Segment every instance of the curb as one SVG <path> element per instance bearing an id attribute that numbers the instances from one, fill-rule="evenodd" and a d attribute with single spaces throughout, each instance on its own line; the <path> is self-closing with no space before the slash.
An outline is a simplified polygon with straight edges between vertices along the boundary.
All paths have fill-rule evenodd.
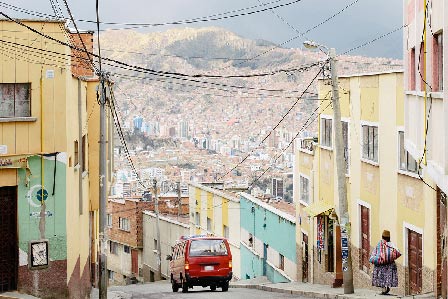
<path id="1" fill-rule="evenodd" d="M 364 295 L 352 294 L 348 295 L 342 294 L 334 294 L 320 293 L 312 291 L 299 290 L 283 289 L 276 287 L 272 287 L 268 285 L 255 285 L 253 284 L 241 285 L 236 284 L 228 286 L 231 288 L 241 288 L 256 289 L 264 291 L 282 293 L 297 295 L 313 298 L 341 299 L 364 299 L 367 297 Z M 400 298 L 404 299 L 409 298 L 418 298 L 422 299 L 431 298 L 435 298 L 434 294 L 422 294 L 424 295 L 408 296 L 402 296 L 390 297 L 393 298 Z"/>

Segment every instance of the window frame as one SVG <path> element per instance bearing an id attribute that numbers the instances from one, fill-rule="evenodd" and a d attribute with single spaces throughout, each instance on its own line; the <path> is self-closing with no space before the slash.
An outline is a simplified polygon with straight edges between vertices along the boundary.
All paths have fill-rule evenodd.
<path id="1" fill-rule="evenodd" d="M 322 116 L 321 114 L 320 123 L 320 130 L 319 143 L 321 148 L 326 148 L 324 149 L 332 150 L 333 140 L 333 118 L 328 116 Z M 326 126 L 329 125 L 329 128 Z"/>
<path id="2" fill-rule="evenodd" d="M 130 254 L 131 251 L 130 246 L 127 245 L 123 245 L 123 252 L 127 254 Z"/>
<path id="3" fill-rule="evenodd" d="M 118 243 L 111 240 L 109 242 L 109 251 L 111 254 L 118 255 Z"/>
<path id="4" fill-rule="evenodd" d="M 284 254 L 283 256 L 280 252 L 279 255 L 279 269 L 283 271 L 284 271 L 285 267 L 285 259 Z"/>
<path id="5" fill-rule="evenodd" d="M 129 218 L 123 217 L 119 217 L 118 228 L 123 231 L 130 232 L 130 222 Z"/>
<path id="6" fill-rule="evenodd" d="M 299 201 L 302 205 L 307 206 L 310 204 L 310 178 L 307 176 L 301 173 L 299 173 Z M 307 183 L 307 191 L 306 193 L 308 198 L 307 201 L 304 201 L 303 198 L 303 184 L 306 179 Z"/>
<path id="7" fill-rule="evenodd" d="M 419 167 L 418 163 L 410 154 L 405 148 L 404 145 L 404 130 L 398 130 L 398 163 L 397 168 L 398 166 L 398 172 L 404 174 L 414 176 L 418 176 L 419 174 Z M 415 163 L 415 171 L 414 171 L 409 167 L 410 163 Z M 404 162 L 405 166 L 403 168 L 402 166 L 402 162 Z"/>
<path id="8" fill-rule="evenodd" d="M 5 115 L 1 115 L 3 110 L 0 110 L 0 119 L 5 120 L 11 119 L 12 121 L 15 119 L 23 119 L 30 118 L 32 117 L 31 96 L 32 91 L 32 87 L 30 82 L 22 83 L 18 82 L 14 82 L 12 83 L 0 83 L 0 88 L 2 88 L 7 85 L 12 85 L 13 93 L 13 97 L 12 102 L 13 106 L 12 111 L 12 115 L 6 115 L 6 108 L 4 111 Z M 16 97 L 18 93 L 17 88 L 20 85 L 25 86 L 26 84 L 27 88 L 27 93 L 28 99 L 23 100 L 20 102 L 26 102 L 28 103 L 27 107 L 27 111 L 26 115 L 18 115 L 18 111 L 16 111 L 16 106 L 20 106 L 15 104 L 19 101 Z M 4 99 L 3 103 L 7 103 Z"/>
<path id="9" fill-rule="evenodd" d="M 110 213 L 108 213 L 107 216 L 107 227 L 112 227 L 113 225 L 113 215 Z"/>
<path id="10" fill-rule="evenodd" d="M 361 122 L 361 140 L 362 144 L 361 149 L 361 161 L 377 166 L 378 166 L 380 161 L 379 156 L 379 128 L 378 123 Z M 364 127 L 367 127 L 367 137 L 365 137 Z M 372 152 L 373 159 L 370 155 L 370 146 L 372 146 Z M 365 155 L 365 147 L 367 144 L 367 155 Z M 373 135 L 372 140 L 369 139 L 372 133 Z M 373 129 L 373 132 L 370 132 L 370 129 Z M 376 153 L 374 152 L 376 147 Z M 375 133 L 376 130 L 376 135 Z M 376 156 L 376 161 L 375 159 Z"/>

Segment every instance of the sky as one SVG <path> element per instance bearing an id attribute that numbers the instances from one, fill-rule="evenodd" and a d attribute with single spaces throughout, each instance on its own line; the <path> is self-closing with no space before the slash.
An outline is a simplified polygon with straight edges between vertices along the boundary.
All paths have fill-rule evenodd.
<path id="1" fill-rule="evenodd" d="M 334 47 L 338 53 L 342 53 L 401 26 L 403 21 L 402 12 L 402 0 L 358 0 L 356 3 L 328 22 L 311 31 L 302 38 L 283 45 L 287 48 L 301 48 L 304 40 L 308 39 L 313 40 L 328 47 Z M 201 27 L 216 26 L 225 28 L 243 37 L 253 39 L 263 39 L 279 44 L 313 27 L 356 0 L 302 0 L 294 4 L 274 10 L 277 16 L 270 11 L 223 20 L 185 25 L 175 25 L 179 27 Z M 275 0 L 131 0 L 99 0 L 99 7 L 100 21 L 109 22 L 134 23 L 162 23 L 206 16 L 258 5 Z M 373 57 L 385 57 L 402 59 L 402 31 L 400 30 L 350 54 L 355 55 L 361 55 Z M 0 2 L 0 11 L 15 17 L 29 18 L 33 17 L 4 8 L 1 4 L 6 3 L 30 10 L 54 14 L 50 2 L 46 0 L 6 0 Z M 96 20 L 95 7 L 95 0 L 66 0 L 75 19 Z M 78 29 L 96 29 L 95 25 L 77 21 Z M 164 31 L 176 26 L 170 25 L 139 31 Z M 52 0 L 59 3 L 65 15 L 68 16 L 63 0 Z M 271 5 L 292 2 L 292 0 L 284 0 Z M 109 27 L 101 25 L 102 30 Z"/>

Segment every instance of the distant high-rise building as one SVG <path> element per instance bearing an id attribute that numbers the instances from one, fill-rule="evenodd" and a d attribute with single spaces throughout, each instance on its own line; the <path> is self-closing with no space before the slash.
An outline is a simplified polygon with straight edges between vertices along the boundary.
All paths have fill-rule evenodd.
<path id="1" fill-rule="evenodd" d="M 141 129 L 143 125 L 143 118 L 139 116 L 135 116 L 133 119 L 133 124 L 134 128 L 141 130 Z"/>
<path id="2" fill-rule="evenodd" d="M 284 189 L 283 179 L 279 178 L 272 178 L 271 191 L 273 193 L 271 193 L 274 198 L 279 198 L 283 199 L 284 192 L 283 188 Z"/>
<path id="3" fill-rule="evenodd" d="M 188 121 L 181 121 L 178 126 L 179 136 L 181 138 L 188 138 L 189 136 L 189 125 Z"/>

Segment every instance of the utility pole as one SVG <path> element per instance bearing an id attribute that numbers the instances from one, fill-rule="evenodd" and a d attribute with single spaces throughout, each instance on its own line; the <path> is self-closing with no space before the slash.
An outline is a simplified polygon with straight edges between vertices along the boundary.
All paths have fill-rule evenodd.
<path id="1" fill-rule="evenodd" d="M 157 188 L 157 181 L 154 177 L 153 182 L 154 195 L 155 207 L 156 221 L 157 241 L 157 265 L 158 267 L 156 275 L 156 281 L 161 280 L 162 275 L 161 274 L 161 243 L 160 236 L 159 215 L 158 199 Z"/>
<path id="2" fill-rule="evenodd" d="M 346 178 L 346 168 L 344 154 L 343 134 L 342 130 L 340 105 L 339 98 L 339 91 L 337 69 L 336 51 L 333 47 L 329 51 L 329 56 L 331 73 L 334 119 L 336 156 L 339 206 L 339 217 L 341 232 L 342 258 L 344 292 L 344 294 L 350 294 L 354 293 L 352 263 L 350 245 L 350 222 L 349 218 L 347 197 Z"/>
<path id="3" fill-rule="evenodd" d="M 106 176 L 106 167 L 107 163 L 106 150 L 106 101 L 106 94 L 105 77 L 102 72 L 100 75 L 100 84 L 99 86 L 101 90 L 100 103 L 100 137 L 99 144 L 100 142 L 99 175 L 99 241 L 100 248 L 99 261 L 99 299 L 107 299 L 107 285 L 108 281 L 107 274 L 107 236 L 105 231 L 106 223 L 106 207 L 107 203 L 106 196 L 107 181 Z"/>
<path id="4" fill-rule="evenodd" d="M 177 184 L 177 188 L 178 204 L 178 220 L 182 212 L 181 210 L 182 208 L 182 203 L 181 199 L 182 201 L 181 194 L 181 188 L 180 181 L 178 181 Z"/>

